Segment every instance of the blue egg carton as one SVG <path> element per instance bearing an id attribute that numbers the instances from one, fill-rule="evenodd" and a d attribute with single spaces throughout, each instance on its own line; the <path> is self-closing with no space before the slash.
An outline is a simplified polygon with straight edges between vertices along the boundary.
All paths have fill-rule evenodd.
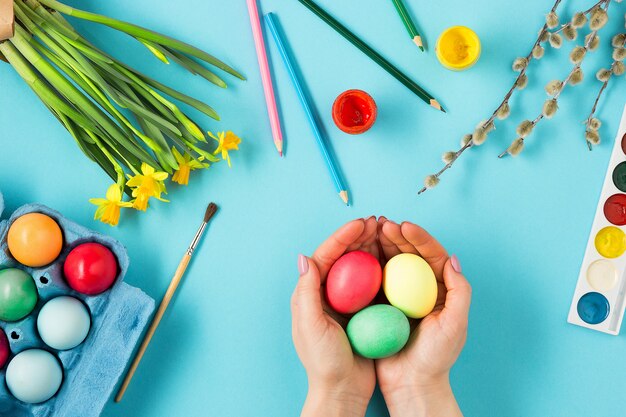
<path id="1" fill-rule="evenodd" d="M 30 315 L 18 322 L 5 322 L 0 320 L 0 326 L 5 332 L 9 340 L 12 357 L 22 351 L 33 348 L 44 349 L 54 354 L 61 362 L 63 369 L 63 382 L 57 394 L 48 401 L 38 404 L 26 404 L 13 397 L 6 386 L 5 369 L 0 369 L 0 417 L 98 417 L 116 386 L 155 307 L 154 300 L 140 290 L 123 282 L 130 261 L 125 248 L 116 240 L 89 230 L 64 218 L 60 213 L 39 204 L 28 204 L 16 210 L 9 219 L 0 222 L 0 269 L 15 267 L 28 272 L 36 282 L 39 298 L 36 307 Z M 9 253 L 6 241 L 8 228 L 16 218 L 31 212 L 43 213 L 55 219 L 63 231 L 64 245 L 60 256 L 52 264 L 42 268 L 31 268 L 20 265 Z M 74 349 L 63 351 L 57 351 L 45 345 L 38 335 L 36 322 L 39 311 L 46 302 L 60 295 L 69 295 L 84 302 L 91 314 L 91 328 L 85 341 Z M 119 266 L 119 274 L 113 286 L 100 295 L 90 296 L 78 293 L 69 287 L 63 278 L 63 263 L 69 252 L 78 245 L 87 242 L 96 242 L 107 246 L 116 255 Z M 0 218 L 4 207 L 2 194 L 0 192 Z"/>

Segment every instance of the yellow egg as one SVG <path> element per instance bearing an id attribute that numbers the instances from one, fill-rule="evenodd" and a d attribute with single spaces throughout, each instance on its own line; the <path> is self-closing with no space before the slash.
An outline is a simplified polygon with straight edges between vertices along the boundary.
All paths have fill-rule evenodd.
<path id="1" fill-rule="evenodd" d="M 433 271 L 426 261 L 417 255 L 407 253 L 394 256 L 386 265 L 383 272 L 383 290 L 390 304 L 402 311 L 405 315 L 411 318 L 422 318 L 429 314 L 434 308 L 437 298 L 437 282 Z"/>

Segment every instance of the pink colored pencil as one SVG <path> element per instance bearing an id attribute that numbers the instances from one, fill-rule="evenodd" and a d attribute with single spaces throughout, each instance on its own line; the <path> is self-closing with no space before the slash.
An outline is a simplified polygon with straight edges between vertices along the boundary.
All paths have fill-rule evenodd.
<path id="1" fill-rule="evenodd" d="M 283 156 L 283 140 L 281 126 L 275 98 L 273 84 L 268 62 L 265 44 L 257 4 L 257 0 L 247 0 L 251 24 L 260 70 L 265 97 L 272 131 L 275 145 L 280 155 Z"/>

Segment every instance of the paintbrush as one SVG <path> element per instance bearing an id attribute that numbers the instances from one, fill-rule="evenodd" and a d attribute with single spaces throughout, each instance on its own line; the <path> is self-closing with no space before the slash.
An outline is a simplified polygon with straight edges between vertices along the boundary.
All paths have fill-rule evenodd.
<path id="1" fill-rule="evenodd" d="M 115 402 L 120 402 L 155 332 L 183 277 L 193 254 L 209 222 L 216 212 L 218 208 L 216 204 L 210 203 L 206 210 L 203 221 L 186 252 L 178 266 L 176 271 L 146 334 L 117 394 L 115 398 Z"/>

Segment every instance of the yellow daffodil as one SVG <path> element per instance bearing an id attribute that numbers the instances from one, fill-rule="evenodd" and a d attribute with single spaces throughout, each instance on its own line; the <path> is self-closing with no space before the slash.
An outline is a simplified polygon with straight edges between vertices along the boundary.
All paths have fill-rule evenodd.
<path id="1" fill-rule="evenodd" d="M 120 213 L 122 207 L 132 207 L 132 203 L 122 201 L 122 192 L 120 188 L 117 184 L 113 184 L 108 189 L 106 193 L 106 198 L 94 198 L 89 200 L 90 203 L 98 206 L 95 213 L 94 219 L 113 226 L 117 225 L 119 221 Z"/>
<path id="2" fill-rule="evenodd" d="M 229 151 L 234 150 L 239 150 L 238 146 L 242 140 L 231 131 L 225 132 L 219 132 L 217 136 L 208 131 L 210 137 L 214 139 L 218 142 L 218 146 L 214 153 L 215 154 L 221 153 L 221 157 L 228 162 L 229 167 L 231 167 L 231 163 L 229 153 Z"/>
<path id="3" fill-rule="evenodd" d="M 135 199 L 133 203 L 132 207 L 143 212 L 147 209 L 149 199 L 153 197 L 161 201 L 168 202 L 168 201 L 160 197 L 162 193 L 167 193 L 164 182 L 169 175 L 165 172 L 157 171 L 151 166 L 143 162 L 141 168 L 141 173 L 134 176 L 129 175 L 129 179 L 126 184 L 126 185 L 132 189 L 132 195 Z"/>
<path id="4" fill-rule="evenodd" d="M 189 180 L 189 175 L 192 170 L 208 168 L 210 164 L 206 163 L 202 163 L 205 157 L 201 157 L 197 159 L 193 159 L 187 152 L 183 157 L 176 147 L 173 147 L 172 150 L 174 156 L 179 166 L 179 170 L 175 171 L 171 179 L 174 182 L 183 185 L 187 185 Z"/>

